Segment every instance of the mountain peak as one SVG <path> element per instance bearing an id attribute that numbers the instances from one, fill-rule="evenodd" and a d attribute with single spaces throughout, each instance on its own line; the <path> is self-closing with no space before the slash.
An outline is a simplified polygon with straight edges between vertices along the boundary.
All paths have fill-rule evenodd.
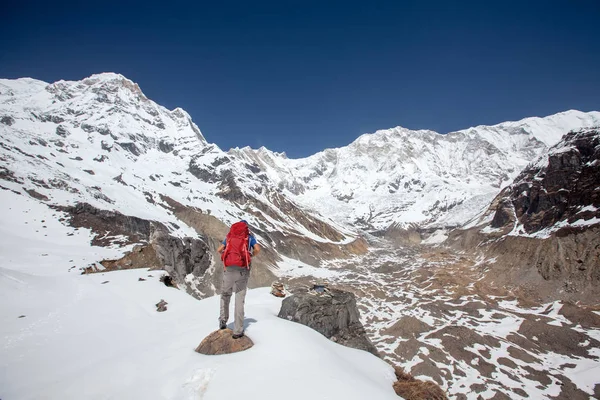
<path id="1" fill-rule="evenodd" d="M 125 80 L 131 82 L 133 82 L 132 81 L 121 74 L 112 72 L 104 72 L 102 73 L 94 74 L 84 79 L 84 81 L 90 79 L 94 80 L 111 81 L 120 81 Z"/>

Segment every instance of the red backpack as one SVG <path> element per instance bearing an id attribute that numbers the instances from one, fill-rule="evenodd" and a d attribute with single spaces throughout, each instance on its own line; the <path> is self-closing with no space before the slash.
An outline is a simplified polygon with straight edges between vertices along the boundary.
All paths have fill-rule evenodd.
<path id="1" fill-rule="evenodd" d="M 225 267 L 232 266 L 236 266 L 249 268 L 251 255 L 248 248 L 249 244 L 249 231 L 248 226 L 245 222 L 241 221 L 232 225 L 229 232 L 226 237 L 226 249 L 222 252 L 221 257 Z"/>

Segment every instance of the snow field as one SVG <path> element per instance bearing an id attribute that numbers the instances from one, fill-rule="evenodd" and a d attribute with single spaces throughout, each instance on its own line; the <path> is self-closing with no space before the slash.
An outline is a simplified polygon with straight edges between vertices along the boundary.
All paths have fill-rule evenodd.
<path id="1" fill-rule="evenodd" d="M 312 329 L 277 317 L 282 300 L 270 295 L 268 288 L 250 290 L 246 300 L 246 333 L 255 343 L 254 347 L 242 353 L 219 356 L 206 356 L 193 352 L 200 341 L 217 327 L 219 299 L 214 297 L 199 301 L 179 290 L 167 287 L 158 280 L 163 271 L 130 270 L 84 275 L 71 267 L 106 257 L 115 257 L 124 249 L 91 248 L 89 231 L 65 227 L 52 216 L 55 212 L 37 201 L 6 191 L 0 191 L 3 223 L 0 229 L 0 334 L 3 344 L 0 348 L 0 397 L 10 399 L 77 399 L 219 399 L 232 398 L 259 399 L 285 393 L 286 399 L 320 398 L 325 399 L 398 399 L 391 386 L 396 377 L 388 364 L 367 352 L 347 348 L 330 341 Z M 158 313 L 155 306 L 163 298 L 168 304 L 166 313 Z"/>

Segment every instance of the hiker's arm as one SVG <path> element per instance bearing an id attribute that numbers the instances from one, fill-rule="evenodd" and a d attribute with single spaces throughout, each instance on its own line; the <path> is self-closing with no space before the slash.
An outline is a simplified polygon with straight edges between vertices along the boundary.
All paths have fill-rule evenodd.
<path id="1" fill-rule="evenodd" d="M 253 255 L 252 255 L 253 257 L 258 255 L 261 250 L 261 248 L 259 244 L 255 244 L 253 247 Z"/>
<path id="2" fill-rule="evenodd" d="M 219 253 L 223 253 L 221 252 L 225 249 L 225 245 L 221 244 L 218 248 L 217 251 Z"/>

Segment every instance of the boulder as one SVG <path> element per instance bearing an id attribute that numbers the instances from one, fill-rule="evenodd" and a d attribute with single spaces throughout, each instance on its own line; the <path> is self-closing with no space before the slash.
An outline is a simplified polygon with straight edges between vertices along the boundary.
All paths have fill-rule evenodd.
<path id="1" fill-rule="evenodd" d="M 167 305 L 168 303 L 163 299 L 161 299 L 159 303 L 156 304 L 157 310 L 159 312 L 163 312 L 167 310 Z"/>
<path id="2" fill-rule="evenodd" d="M 251 339 L 246 336 L 236 339 L 232 339 L 233 332 L 229 329 L 222 329 L 213 332 L 206 337 L 198 346 L 195 351 L 201 354 L 210 355 L 214 355 L 227 354 L 244 351 L 250 348 L 254 345 Z"/>
<path id="3" fill-rule="evenodd" d="M 182 239 L 171 236 L 166 229 L 154 229 L 150 235 L 150 242 L 158 257 L 164 265 L 164 269 L 179 282 L 184 282 L 184 278 L 189 274 L 202 277 L 211 264 L 211 259 L 208 247 L 203 240 L 187 237 Z"/>
<path id="4" fill-rule="evenodd" d="M 303 324 L 310 327 L 332 340 L 348 347 L 364 350 L 379 356 L 375 347 L 368 338 L 364 328 L 359 319 L 359 313 L 356 303 L 356 299 L 353 293 L 331 288 L 320 291 L 302 288 L 294 290 L 293 295 L 286 298 L 283 302 L 278 317 Z"/>

